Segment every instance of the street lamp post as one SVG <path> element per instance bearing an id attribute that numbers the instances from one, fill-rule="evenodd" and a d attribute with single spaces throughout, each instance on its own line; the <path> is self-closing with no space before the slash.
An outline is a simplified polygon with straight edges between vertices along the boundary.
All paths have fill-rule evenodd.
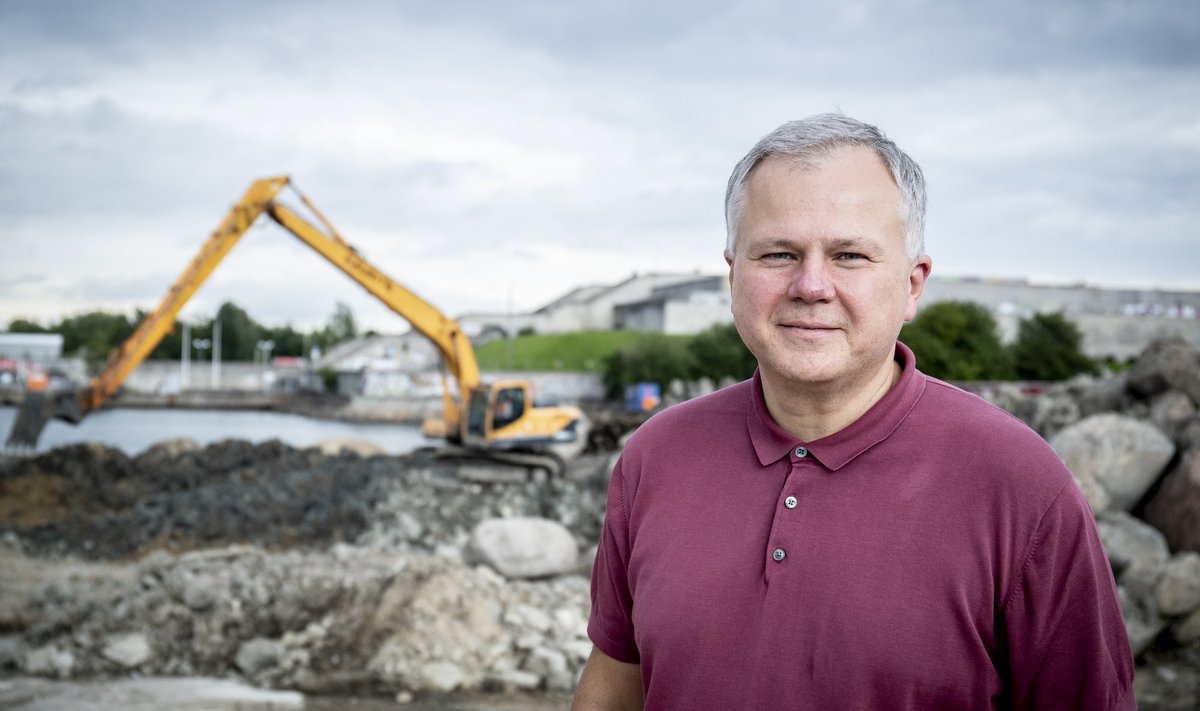
<path id="1" fill-rule="evenodd" d="M 262 381 L 264 389 L 267 389 L 268 385 L 274 381 L 274 376 L 270 369 L 270 354 L 276 343 L 272 340 L 257 340 L 255 353 L 257 358 L 261 352 L 262 366 Z"/>
<path id="2" fill-rule="evenodd" d="M 211 344 L 210 339 L 192 339 L 192 347 L 196 349 L 197 353 L 197 359 L 198 361 L 202 360 L 203 353 L 210 348 Z M 211 382 L 210 387 L 211 389 Z"/>

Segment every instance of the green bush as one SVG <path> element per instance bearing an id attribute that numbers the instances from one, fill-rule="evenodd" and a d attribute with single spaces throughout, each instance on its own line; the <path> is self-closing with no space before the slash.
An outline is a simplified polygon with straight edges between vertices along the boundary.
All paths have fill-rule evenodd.
<path id="1" fill-rule="evenodd" d="M 695 335 L 687 344 L 688 350 L 692 356 L 694 365 L 693 377 L 707 377 L 717 382 L 727 377 L 740 381 L 752 376 L 757 365 L 756 359 L 745 345 L 738 333 L 733 323 L 715 325 Z"/>
<path id="2" fill-rule="evenodd" d="M 1013 370 L 1010 353 L 1001 343 L 994 319 L 983 306 L 970 302 L 945 301 L 932 304 L 924 308 L 914 320 L 903 327 L 900 338 L 916 354 L 917 366 L 928 375 L 947 380 L 999 380 L 1012 378 Z"/>
<path id="3" fill-rule="evenodd" d="M 1012 347 L 1012 351 L 1016 374 L 1019 378 L 1031 380 L 1062 380 L 1081 373 L 1096 374 L 1099 366 L 1082 352 L 1082 334 L 1076 325 L 1060 313 L 1038 314 L 1020 321 L 1017 338 Z"/>
<path id="4" fill-rule="evenodd" d="M 620 397 L 627 385 L 640 382 L 657 382 L 665 392 L 672 380 L 689 380 L 696 368 L 695 360 L 685 340 L 655 333 L 644 333 L 634 342 L 609 355 L 605 362 L 603 379 L 609 397 Z"/>

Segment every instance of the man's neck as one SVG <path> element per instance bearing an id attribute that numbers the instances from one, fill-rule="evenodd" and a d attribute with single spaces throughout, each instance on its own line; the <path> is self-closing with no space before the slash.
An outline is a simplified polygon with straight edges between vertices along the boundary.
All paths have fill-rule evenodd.
<path id="1" fill-rule="evenodd" d="M 786 382 L 777 382 L 764 372 L 761 377 L 765 404 L 772 417 L 781 428 L 805 442 L 811 442 L 838 432 L 859 419 L 897 383 L 903 370 L 897 361 L 889 359 L 873 376 L 863 383 L 848 387 L 844 384 L 830 385 L 798 385 Z"/>

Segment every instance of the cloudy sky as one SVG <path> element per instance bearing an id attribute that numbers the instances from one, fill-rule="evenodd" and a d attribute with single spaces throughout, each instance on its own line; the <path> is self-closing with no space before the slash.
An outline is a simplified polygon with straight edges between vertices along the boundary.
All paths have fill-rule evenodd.
<path id="1" fill-rule="evenodd" d="M 0 0 L 0 327 L 16 316 L 48 321 L 86 310 L 152 308 L 246 186 L 256 177 L 287 173 L 371 262 L 448 313 L 533 309 L 578 284 L 615 282 L 637 271 L 723 272 L 723 187 L 731 167 L 757 138 L 785 120 L 835 109 L 879 125 L 923 165 L 931 186 L 927 243 L 937 273 L 1123 286 L 1200 288 L 1200 5 L 1194 0 L 939 2 L 880 0 L 826 2 L 671 0 L 663 2 L 228 2 Z M 281 229 L 265 220 L 251 230 L 183 313 L 205 318 L 230 299 L 267 324 L 321 325 L 343 300 L 365 325 L 391 333 L 405 328 L 367 294 Z"/>

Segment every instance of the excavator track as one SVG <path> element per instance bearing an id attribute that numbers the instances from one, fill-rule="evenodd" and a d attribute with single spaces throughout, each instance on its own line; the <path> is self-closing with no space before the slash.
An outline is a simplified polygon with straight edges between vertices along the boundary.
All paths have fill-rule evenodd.
<path id="1" fill-rule="evenodd" d="M 565 477 L 567 462 L 560 456 L 552 452 L 502 451 L 476 449 L 454 445 L 425 447 L 417 450 L 412 454 L 421 457 L 427 457 L 433 460 L 456 463 L 459 467 L 459 473 L 463 478 L 485 481 L 502 481 L 514 479 L 540 481 Z"/>

